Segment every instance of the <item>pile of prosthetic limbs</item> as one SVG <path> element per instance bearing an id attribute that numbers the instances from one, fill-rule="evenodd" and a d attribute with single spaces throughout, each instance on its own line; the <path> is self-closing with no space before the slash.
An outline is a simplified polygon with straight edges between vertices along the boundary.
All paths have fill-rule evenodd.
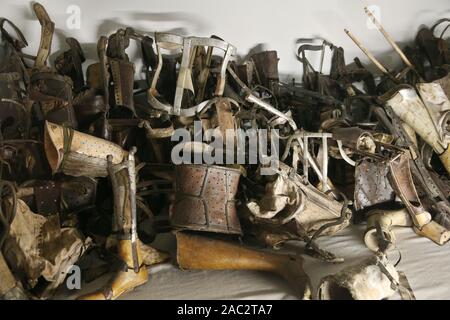
<path id="1" fill-rule="evenodd" d="M 78 299 L 113 300 L 148 281 L 148 267 L 169 260 L 183 270 L 256 270 L 276 274 L 287 281 L 300 299 L 386 299 L 398 292 L 405 299 L 415 299 L 405 275 L 388 259 L 396 247 L 396 227 L 411 228 L 416 234 L 443 246 L 450 238 L 450 137 L 448 129 L 450 106 L 450 53 L 444 31 L 438 38 L 434 32 L 450 21 L 442 20 L 431 28 L 421 28 L 413 44 L 401 50 L 368 9 L 366 12 L 405 64 L 400 70 L 387 70 L 349 30 L 345 31 L 381 72 L 370 73 L 356 57 L 352 65 L 345 64 L 344 49 L 326 41 L 306 39 L 298 46 L 298 58 L 303 69 L 302 83 L 280 81 L 277 51 L 263 51 L 240 60 L 235 46 L 216 36 L 202 37 L 137 31 L 127 26 L 97 41 L 97 61 L 87 66 L 82 44 L 73 38 L 66 38 L 66 47 L 49 63 L 55 26 L 42 4 L 34 3 L 32 7 L 42 30 L 39 47 L 35 55 L 23 53 L 28 44 L 20 29 L 7 18 L 0 19 L 1 42 L 0 55 L 0 299 L 52 299 L 75 265 L 82 269 L 86 283 L 105 274 L 112 276 L 105 286 Z M 332 237 L 351 224 L 367 223 L 363 240 L 374 256 L 321 280 L 315 297 L 308 277 L 303 268 L 304 254 L 328 263 L 341 263 L 345 258 L 318 246 L 317 237 Z M 151 246 L 158 234 L 172 233 L 177 243 L 175 256 L 156 249 Z M 126 51 L 134 40 L 140 50 L 139 61 L 131 61 Z M 297 252 L 286 252 L 283 245 L 289 241 L 304 243 Z M 326 52 L 331 57 L 329 74 L 321 70 Z M 320 67 L 316 69 L 307 57 L 321 55 Z M 87 262 L 93 255 L 101 262 L 96 267 Z"/>

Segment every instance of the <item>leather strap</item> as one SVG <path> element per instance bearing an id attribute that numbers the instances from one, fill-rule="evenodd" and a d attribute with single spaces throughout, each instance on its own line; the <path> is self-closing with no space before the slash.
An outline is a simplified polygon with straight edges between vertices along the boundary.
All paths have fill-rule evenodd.
<path id="1" fill-rule="evenodd" d="M 108 38 L 107 52 L 106 52 L 108 57 L 111 58 L 128 61 L 128 57 L 125 51 L 129 44 L 129 36 L 125 29 L 119 29 L 113 34 Z"/>
<path id="2" fill-rule="evenodd" d="M 398 271 L 399 277 L 399 284 L 398 289 L 401 296 L 403 300 L 416 300 L 416 298 L 407 278 L 405 273 L 402 271 Z"/>
<path id="3" fill-rule="evenodd" d="M 48 56 L 50 55 L 51 49 L 52 40 L 55 26 L 45 9 L 42 5 L 36 2 L 33 6 L 34 11 L 41 25 L 41 39 L 35 62 L 34 67 L 39 68 L 46 66 Z"/>
<path id="4" fill-rule="evenodd" d="M 133 268 L 136 273 L 139 271 L 139 264 L 137 246 L 138 237 L 137 232 L 136 192 L 136 183 L 135 160 L 134 155 L 138 149 L 132 147 L 128 154 L 127 158 L 123 162 L 116 164 L 112 164 L 112 156 L 107 156 L 108 165 L 107 170 L 113 187 L 114 195 L 114 208 L 116 219 L 125 218 L 125 214 L 129 214 L 129 218 L 131 223 L 130 229 L 120 226 L 121 230 L 118 231 L 124 236 L 128 236 L 131 241 L 131 245 L 133 260 Z M 125 187 L 125 196 L 129 199 L 121 198 L 119 191 L 122 187 Z M 131 212 L 127 213 L 124 205 L 125 201 L 129 201 L 129 207 Z M 119 176 L 122 170 L 127 171 L 123 176 Z M 127 184 L 126 186 L 121 185 L 120 179 L 123 179 L 122 183 Z"/>
<path id="5" fill-rule="evenodd" d="M 54 101 L 54 100 L 66 102 L 72 102 L 72 88 L 73 84 L 71 78 L 52 72 L 36 72 L 31 75 L 30 80 L 30 90 L 29 95 L 32 100 L 43 101 Z"/>
<path id="6" fill-rule="evenodd" d="M 449 28 L 450 26 L 450 19 L 448 18 L 444 18 L 439 20 L 430 28 L 430 29 L 433 34 L 434 34 L 435 28 L 439 25 L 445 22 L 449 23 L 448 24 L 441 33 L 441 34 L 439 38 L 442 39 L 445 33 Z"/>
<path id="7" fill-rule="evenodd" d="M 305 51 L 321 51 L 320 65 L 319 69 L 319 73 L 321 73 L 323 64 L 324 54 L 326 46 L 328 46 L 332 49 L 334 46 L 330 43 L 325 40 L 323 40 L 321 45 L 305 44 L 301 45 L 298 49 L 297 53 L 297 57 L 303 65 L 303 70 L 304 74 L 303 76 L 304 80 L 311 76 L 311 72 L 313 74 L 317 72 L 306 57 Z M 311 41 L 314 39 L 300 39 L 303 43 L 307 41 Z M 311 81 L 305 81 L 306 83 Z"/>
<path id="8" fill-rule="evenodd" d="M 21 79 L 21 75 L 17 72 L 10 72 L 8 73 L 0 73 L 0 81 L 11 82 L 15 81 L 19 81 Z"/>
<path id="9" fill-rule="evenodd" d="M 411 288 L 404 272 L 398 271 L 399 281 L 394 278 L 386 267 L 385 263 L 382 260 L 383 258 L 377 257 L 377 265 L 380 269 L 383 274 L 390 280 L 391 284 L 391 289 L 395 291 L 399 290 L 402 300 L 416 300 L 415 296 Z"/>
<path id="10" fill-rule="evenodd" d="M 28 44 L 23 34 L 19 28 L 13 23 L 9 20 L 5 18 L 0 18 L 0 31 L 3 38 L 12 44 L 17 49 L 15 50 L 20 50 L 25 47 L 29 45 Z M 4 26 L 5 22 L 9 24 L 17 35 L 18 39 L 13 38 L 5 29 Z"/>
<path id="11" fill-rule="evenodd" d="M 37 210 L 40 214 L 47 215 L 51 215 L 60 212 L 61 187 L 59 184 L 54 181 L 47 181 L 40 185 L 34 186 L 34 193 L 36 204 Z"/>
<path id="12" fill-rule="evenodd" d="M 71 77 L 74 83 L 74 89 L 78 92 L 82 90 L 85 84 L 84 80 L 84 76 L 82 68 L 82 64 L 85 60 L 84 54 L 78 41 L 74 38 L 68 37 L 70 38 L 66 38 L 66 42 L 69 46 L 69 50 L 63 52 L 60 56 L 56 58 L 55 62 L 55 66 L 58 71 L 62 74 Z"/>
<path id="13" fill-rule="evenodd" d="M 66 126 L 63 126 L 63 154 L 60 166 L 59 165 L 60 170 L 62 170 L 64 166 L 64 164 L 67 158 L 67 156 L 70 151 L 71 146 L 74 133 L 74 131 L 73 129 Z"/>
<path id="14" fill-rule="evenodd" d="M 388 115 L 392 121 L 392 125 L 395 131 L 392 133 L 399 137 L 398 141 L 400 145 L 410 149 L 412 154 L 416 155 L 412 160 L 415 166 L 411 166 L 411 171 L 415 178 L 419 181 L 421 186 L 426 192 L 431 201 L 434 201 L 435 198 L 438 198 L 450 207 L 450 204 L 447 199 L 443 192 L 436 184 L 430 175 L 424 164 L 423 160 L 418 149 L 411 140 L 404 130 L 399 117 L 395 114 L 390 106 L 385 106 L 385 110 Z"/>

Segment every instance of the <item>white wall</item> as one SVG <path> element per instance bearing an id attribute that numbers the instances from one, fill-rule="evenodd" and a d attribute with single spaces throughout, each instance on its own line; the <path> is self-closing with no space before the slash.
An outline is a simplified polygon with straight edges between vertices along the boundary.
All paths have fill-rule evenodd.
<path id="1" fill-rule="evenodd" d="M 253 48 L 277 49 L 280 59 L 280 71 L 285 77 L 300 76 L 300 65 L 295 56 L 297 38 L 312 37 L 322 37 L 345 49 L 347 62 L 351 62 L 354 56 L 361 56 L 363 62 L 368 61 L 342 30 L 348 28 L 363 41 L 368 48 L 388 66 L 392 66 L 398 63 L 398 59 L 380 33 L 367 27 L 367 17 L 362 9 L 367 5 L 377 5 L 380 9 L 382 23 L 389 33 L 400 43 L 411 41 L 422 23 L 430 25 L 439 18 L 450 17 L 450 0 L 318 0 L 314 1 L 292 0 L 265 1 L 261 0 L 228 0 L 224 1 L 212 0 L 113 0 L 109 1 L 91 0 L 62 0 L 56 1 L 40 0 L 56 24 L 57 32 L 53 44 L 53 51 L 61 49 L 61 35 L 76 37 L 83 45 L 89 58 L 96 58 L 95 43 L 100 35 L 109 33 L 122 26 L 132 26 L 141 31 L 173 31 L 187 35 L 209 36 L 214 33 L 236 46 L 240 55 L 244 56 Z M 22 29 L 30 44 L 25 51 L 34 54 L 39 43 L 40 27 L 31 9 L 31 2 L 22 0 L 2 0 L 2 16 L 12 20 Z M 81 10 L 81 29 L 72 31 L 66 26 L 68 5 L 78 5 Z"/>

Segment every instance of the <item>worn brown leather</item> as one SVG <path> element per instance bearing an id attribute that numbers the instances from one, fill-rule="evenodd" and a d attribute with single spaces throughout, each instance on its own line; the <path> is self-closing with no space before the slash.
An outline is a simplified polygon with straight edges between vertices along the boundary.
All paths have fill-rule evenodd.
<path id="1" fill-rule="evenodd" d="M 63 75 L 67 76 L 71 78 L 74 84 L 74 91 L 78 93 L 83 89 L 84 85 L 84 76 L 82 68 L 82 63 L 86 60 L 82 51 L 80 43 L 74 38 L 68 37 L 65 42 L 69 45 L 69 50 L 62 53 L 55 59 L 55 67 L 58 72 Z"/>
<path id="2" fill-rule="evenodd" d="M 375 144 L 374 139 L 371 133 L 358 127 L 347 127 L 345 128 L 335 128 L 330 130 L 332 133 L 334 139 L 342 141 L 343 145 L 355 150 L 372 153 L 375 152 L 376 145 Z"/>
<path id="3" fill-rule="evenodd" d="M 44 215 L 49 215 L 57 213 L 69 213 L 91 208 L 95 205 L 97 184 L 95 179 L 87 177 L 75 177 L 65 176 L 56 180 L 33 180 L 25 182 L 18 187 L 18 197 L 25 201 L 29 207 L 36 208 L 36 211 Z"/>
<path id="4" fill-rule="evenodd" d="M 45 217 L 37 213 L 32 212 L 26 204 L 22 200 L 18 199 L 16 216 L 11 224 L 9 234 L 3 246 L 3 253 L 5 258 L 16 273 L 22 277 L 29 287 L 34 288 L 37 284 L 40 277 L 47 281 L 45 290 L 38 292 L 44 297 L 50 295 L 64 280 L 70 266 L 74 264 L 90 245 L 91 240 L 84 237 L 76 228 L 61 228 L 58 214 Z"/>
<path id="5" fill-rule="evenodd" d="M 376 161 L 366 158 L 356 164 L 355 171 L 354 209 L 359 210 L 374 206 L 395 201 L 395 193 L 388 179 L 389 167 L 387 163 L 382 161 Z"/>
<path id="6" fill-rule="evenodd" d="M 110 65 L 112 79 L 114 83 L 113 87 L 114 93 L 115 105 L 120 106 L 126 107 L 134 112 L 133 92 L 134 76 L 134 65 L 133 63 L 117 59 L 109 58 L 109 67 Z"/>
<path id="7" fill-rule="evenodd" d="M 123 263 L 123 269 L 118 271 L 111 279 L 109 283 L 100 291 L 80 297 L 79 299 L 92 300 L 108 300 L 115 299 L 124 293 L 134 288 L 147 282 L 148 276 L 146 268 L 143 261 L 143 255 L 141 251 L 137 234 L 136 195 L 136 191 L 134 154 L 136 150 L 132 149 L 122 163 L 112 164 L 112 156 L 108 156 L 108 173 L 111 181 L 114 197 L 114 215 L 113 230 L 118 240 L 118 254 Z"/>
<path id="8" fill-rule="evenodd" d="M 414 223 L 414 225 L 420 229 L 425 225 L 430 222 L 431 218 L 430 214 L 424 209 L 418 196 L 412 178 L 409 162 L 410 160 L 407 154 L 401 154 L 397 157 L 389 162 L 389 169 L 390 167 L 389 177 L 392 186 L 396 193 L 402 200 L 407 209 L 410 213 Z"/>
<path id="9" fill-rule="evenodd" d="M 0 114 L 1 132 L 3 139 L 18 139 L 26 137 L 28 131 L 30 119 L 29 118 L 28 113 L 24 105 L 16 101 L 12 102 L 8 101 L 0 101 Z"/>
<path id="10" fill-rule="evenodd" d="M 30 77 L 28 87 L 28 91 L 29 99 L 38 103 L 42 113 L 44 114 L 44 119 L 63 125 L 69 126 L 77 129 L 77 125 L 74 112 L 72 108 L 72 97 L 73 83 L 70 77 L 64 75 L 58 74 L 56 70 L 47 66 L 47 60 L 51 51 L 51 46 L 54 29 L 54 25 L 44 7 L 38 3 L 34 3 L 33 8 L 38 19 L 41 25 L 41 40 L 37 54 L 35 59 L 33 68 L 30 71 Z M 68 41 L 74 45 L 74 41 Z"/>
<path id="11" fill-rule="evenodd" d="M 77 300 L 114 300 L 123 294 L 134 289 L 139 286 L 146 283 L 148 280 L 148 273 L 146 267 L 143 263 L 142 255 L 138 246 L 140 267 L 136 273 L 133 269 L 133 256 L 131 250 L 130 240 L 120 240 L 118 243 L 118 255 L 124 263 L 123 270 L 117 271 L 106 285 L 106 286 L 97 291 L 83 295 L 77 298 Z"/>
<path id="12" fill-rule="evenodd" d="M 2 40 L 0 46 L 0 113 L 1 135 L 3 139 L 17 139 L 27 137 L 30 121 L 27 106 L 26 96 L 21 87 L 27 87 L 28 77 L 24 63 L 20 55 L 21 49 L 27 45 L 26 41 L 20 30 L 9 19 L 0 18 L 0 28 Z M 5 25 L 8 25 L 9 29 L 13 29 L 15 33 L 15 38 L 5 29 Z"/>
<path id="13" fill-rule="evenodd" d="M 450 63 L 450 61 L 447 61 L 448 55 L 448 45 L 444 39 L 435 37 L 434 34 L 434 29 L 437 24 L 431 28 L 425 27 L 421 28 L 417 34 L 415 41 L 418 46 L 423 52 L 430 63 L 431 67 L 435 67 L 440 66 L 445 63 Z"/>
<path id="14" fill-rule="evenodd" d="M 46 66 L 48 56 L 50 55 L 51 49 L 52 40 L 55 27 L 44 7 L 39 3 L 35 2 L 33 5 L 33 10 L 41 25 L 41 40 L 35 61 L 34 67 L 38 69 Z"/>
<path id="15" fill-rule="evenodd" d="M 48 70 L 47 72 L 37 72 L 31 75 L 30 80 L 30 86 L 29 91 L 30 99 L 36 101 L 61 101 L 68 102 L 72 100 L 72 80 L 68 77 L 61 75 L 55 73 Z"/>
<path id="16" fill-rule="evenodd" d="M 76 117 L 75 112 L 71 104 L 67 104 L 69 105 L 57 106 L 53 108 L 45 114 L 45 120 L 58 124 L 76 129 L 78 128 L 78 123 Z"/>
<path id="17" fill-rule="evenodd" d="M 255 67 L 256 76 L 260 84 L 268 88 L 276 95 L 278 95 L 279 88 L 278 85 L 279 80 L 278 65 L 278 60 L 277 51 L 273 50 L 274 51 L 266 51 L 254 54 L 249 59 L 254 62 L 256 69 Z"/>
<path id="18" fill-rule="evenodd" d="M 184 164 L 176 166 L 176 193 L 174 202 L 171 208 L 171 215 L 170 217 L 171 225 L 178 228 L 214 232 L 236 234 L 241 234 L 241 229 L 235 205 L 235 197 L 239 181 L 240 171 L 236 169 L 216 166 L 202 165 L 193 165 Z"/>
<path id="19" fill-rule="evenodd" d="M 99 117 L 101 113 L 105 112 L 106 108 L 104 99 L 103 95 L 97 94 L 94 89 L 90 89 L 82 92 L 74 98 L 73 103 L 73 107 L 77 121 L 80 127 L 89 125 Z"/>
<path id="20" fill-rule="evenodd" d="M 114 105 L 120 107 L 126 107 L 135 115 L 134 101 L 133 98 L 134 76 L 135 68 L 134 63 L 130 61 L 126 51 L 130 43 L 130 34 L 131 30 L 127 29 L 128 30 L 119 29 L 117 32 L 109 36 L 106 48 L 106 55 L 112 82 L 111 89 L 114 96 Z"/>

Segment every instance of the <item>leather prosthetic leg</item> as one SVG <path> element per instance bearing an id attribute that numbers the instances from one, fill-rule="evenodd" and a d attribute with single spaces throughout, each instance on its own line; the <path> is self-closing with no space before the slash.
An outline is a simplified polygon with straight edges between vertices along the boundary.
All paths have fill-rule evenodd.
<path id="1" fill-rule="evenodd" d="M 136 198 L 135 163 L 134 154 L 137 148 L 132 148 L 124 161 L 118 164 L 113 164 L 112 160 L 112 156 L 108 156 L 108 171 L 112 186 L 114 195 L 114 217 L 113 230 L 118 238 L 118 256 L 123 260 L 123 268 L 117 272 L 103 290 L 80 297 L 80 299 L 91 300 L 112 300 L 142 284 L 146 283 L 148 279 L 147 269 L 143 263 L 142 253 L 140 251 L 137 233 Z"/>
<path id="2" fill-rule="evenodd" d="M 118 235 L 118 256 L 123 260 L 123 269 L 116 274 L 102 291 L 80 297 L 79 299 L 115 299 L 122 294 L 146 282 L 148 278 L 147 271 L 142 262 L 142 255 L 139 248 L 136 225 L 136 197 L 135 164 L 134 154 L 137 150 L 134 148 L 128 153 L 117 145 L 109 141 L 76 131 L 72 129 L 47 122 L 45 128 L 45 149 L 48 160 L 53 172 L 62 172 L 68 175 L 76 176 L 99 177 L 110 177 L 114 195 L 114 220 L 113 231 Z"/>
<path id="3" fill-rule="evenodd" d="M 396 193 L 401 199 L 410 215 L 413 223 L 414 230 L 417 234 L 428 238 L 437 244 L 442 245 L 450 239 L 450 231 L 436 222 L 432 220 L 430 213 L 426 211 L 422 204 L 415 188 L 410 169 L 409 158 L 406 154 L 402 154 L 389 162 L 389 166 L 390 170 L 389 177 L 392 186 Z"/>
<path id="4" fill-rule="evenodd" d="M 369 212 L 367 220 L 367 227 L 364 236 L 364 242 L 369 249 L 375 252 L 380 250 L 380 241 L 378 233 L 379 229 L 383 233 L 383 237 L 388 243 L 386 250 L 390 249 L 396 245 L 396 238 L 393 229 L 395 227 L 411 227 L 413 224 L 407 208 L 397 210 L 384 210 L 376 209 Z"/>
<path id="5" fill-rule="evenodd" d="M 256 270 L 270 272 L 280 275 L 294 285 L 299 297 L 307 298 L 310 292 L 308 278 L 303 269 L 303 261 L 301 257 L 269 253 L 249 248 L 234 242 L 222 240 L 211 236 L 212 233 L 227 235 L 238 235 L 242 234 L 241 228 L 235 204 L 235 197 L 238 187 L 240 175 L 239 170 L 226 167 L 206 165 L 192 165 L 185 164 L 176 166 L 176 193 L 174 202 L 170 209 L 171 225 L 179 229 L 187 230 L 176 232 L 177 244 L 177 261 L 181 269 L 224 270 Z M 206 235 L 199 235 L 200 231 Z"/>
<path id="6" fill-rule="evenodd" d="M 376 253 L 374 256 L 363 261 L 356 265 L 350 266 L 335 274 L 324 277 L 320 282 L 318 290 L 318 299 L 323 300 L 379 300 L 391 298 L 398 290 L 403 300 L 414 300 L 415 297 L 403 272 L 397 271 L 394 265 L 381 253 Z"/>
<path id="7" fill-rule="evenodd" d="M 450 152 L 448 135 L 445 128 L 448 116 L 446 116 L 450 108 L 450 103 L 443 92 L 441 87 L 437 85 L 428 84 L 422 84 L 418 86 L 419 95 L 413 87 L 404 86 L 395 88 L 380 98 L 385 101 L 386 106 L 390 107 L 395 114 L 406 124 L 410 127 L 422 138 L 424 142 L 431 146 L 440 159 L 447 172 L 450 172 Z"/>
<path id="8" fill-rule="evenodd" d="M 293 286 L 297 294 L 300 298 L 307 299 L 311 298 L 311 288 L 308 276 L 303 269 L 303 259 L 299 256 L 293 256 L 285 254 L 276 254 L 247 248 L 237 243 L 230 242 L 211 238 L 185 232 L 177 232 L 177 261 L 181 269 L 201 270 L 253 270 L 269 272 L 277 274 L 285 279 Z"/>

